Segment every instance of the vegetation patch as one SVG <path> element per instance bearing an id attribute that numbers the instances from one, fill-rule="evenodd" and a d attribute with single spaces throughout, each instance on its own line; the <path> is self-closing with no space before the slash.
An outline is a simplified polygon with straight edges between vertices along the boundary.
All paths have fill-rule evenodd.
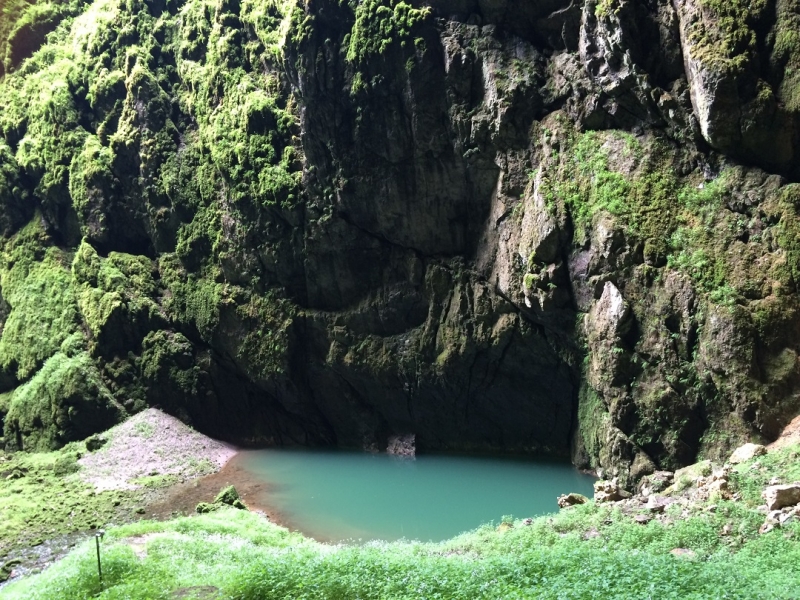
<path id="1" fill-rule="evenodd" d="M 415 8 L 401 0 L 365 0 L 349 3 L 354 7 L 355 21 L 347 45 L 347 60 L 354 63 L 362 63 L 371 56 L 384 54 L 392 44 L 398 42 L 402 43 L 411 38 L 414 28 L 432 15 L 429 7 Z"/>
<path id="2" fill-rule="evenodd" d="M 71 275 L 68 266 L 72 258 L 64 251 L 50 245 L 50 240 L 43 230 L 41 221 L 34 220 L 14 237 L 7 241 L 0 259 L 0 285 L 3 297 L 12 308 L 0 338 L 0 367 L 14 370 L 17 378 L 25 380 L 42 366 L 45 360 L 54 355 L 71 335 L 80 329 L 80 314 Z"/>
<path id="3" fill-rule="evenodd" d="M 740 71 L 746 67 L 755 55 L 758 45 L 757 31 L 759 22 L 763 17 L 769 5 L 768 0 L 758 0 L 751 2 L 740 0 L 699 0 L 703 18 L 696 21 L 690 31 L 690 38 L 697 46 L 698 58 L 710 66 L 723 70 Z"/>
<path id="4" fill-rule="evenodd" d="M 12 396 L 5 419 L 4 434 L 8 444 L 20 449 L 41 451 L 56 449 L 68 442 L 81 440 L 96 432 L 105 430 L 117 423 L 125 415 L 122 407 L 118 405 L 102 381 L 94 363 L 88 355 L 82 352 L 72 356 L 59 352 L 46 361 L 42 369 L 28 382 L 17 389 Z"/>
<path id="5" fill-rule="evenodd" d="M 66 446 L 59 451 L 42 453 L 15 453 L 0 456 L 0 564 L 4 559 L 21 555 L 25 549 L 63 535 L 94 529 L 115 521 L 122 522 L 123 511 L 130 510 L 132 501 L 122 493 L 116 491 L 96 492 L 94 487 L 82 481 L 78 474 L 79 468 L 77 461 L 86 451 L 83 444 L 75 443 Z"/>

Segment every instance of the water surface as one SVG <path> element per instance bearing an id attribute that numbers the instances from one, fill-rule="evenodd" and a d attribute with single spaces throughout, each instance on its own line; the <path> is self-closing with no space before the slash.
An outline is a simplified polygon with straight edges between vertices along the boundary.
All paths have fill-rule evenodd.
<path id="1" fill-rule="evenodd" d="M 504 515 L 524 518 L 557 511 L 556 497 L 562 493 L 578 492 L 591 497 L 593 478 L 580 473 L 568 463 L 540 460 L 506 458 L 424 455 L 411 459 L 355 452 L 292 450 L 243 451 L 234 458 L 236 468 L 267 484 L 244 496 L 246 502 L 277 510 L 281 522 L 310 536 L 327 541 L 384 539 L 393 540 L 401 538 L 440 541 L 490 522 L 499 523 Z"/>

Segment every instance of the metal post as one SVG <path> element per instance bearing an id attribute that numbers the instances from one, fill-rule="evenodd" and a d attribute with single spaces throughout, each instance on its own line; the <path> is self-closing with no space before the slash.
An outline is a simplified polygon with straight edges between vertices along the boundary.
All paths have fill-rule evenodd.
<path id="1" fill-rule="evenodd" d="M 99 578 L 100 582 L 103 580 L 102 573 L 100 554 L 100 540 L 104 535 L 104 530 L 100 530 L 95 534 L 96 544 L 97 558 L 97 562 Z"/>

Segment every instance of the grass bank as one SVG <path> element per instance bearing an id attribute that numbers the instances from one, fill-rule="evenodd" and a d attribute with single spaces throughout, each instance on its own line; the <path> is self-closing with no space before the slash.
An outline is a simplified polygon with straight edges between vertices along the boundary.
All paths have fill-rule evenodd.
<path id="1" fill-rule="evenodd" d="M 104 433 L 83 442 L 73 442 L 56 451 L 35 453 L 21 452 L 7 454 L 0 451 L 0 582 L 13 571 L 19 574 L 41 567 L 99 528 L 139 520 L 147 514 L 145 509 L 164 498 L 173 486 L 218 471 L 235 451 L 191 429 L 177 420 L 155 409 L 148 409 Z"/>
<path id="2" fill-rule="evenodd" d="M 169 598 L 305 599 L 500 598 L 796 598 L 800 583 L 800 526 L 796 518 L 765 534 L 757 533 L 765 518 L 758 494 L 773 477 L 789 482 L 800 475 L 800 447 L 794 445 L 735 467 L 729 481 L 737 501 L 716 498 L 689 503 L 678 501 L 666 508 L 665 514 L 644 524 L 620 504 L 587 504 L 566 509 L 555 515 L 485 526 L 442 543 L 395 542 L 332 546 L 321 544 L 269 523 L 256 514 L 230 509 L 163 522 L 144 521 L 111 529 L 103 542 L 104 582 L 98 582 L 94 542 L 87 542 L 41 574 L 15 582 L 0 591 L 0 599 Z"/>

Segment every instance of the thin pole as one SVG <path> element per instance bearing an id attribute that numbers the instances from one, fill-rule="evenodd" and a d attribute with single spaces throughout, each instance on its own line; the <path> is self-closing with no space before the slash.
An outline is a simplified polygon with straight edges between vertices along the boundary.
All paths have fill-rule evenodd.
<path id="1" fill-rule="evenodd" d="M 100 554 L 100 547 L 99 543 L 101 534 L 96 534 L 95 538 L 96 540 L 97 562 L 99 579 L 101 583 L 103 579 L 102 574 Z"/>

